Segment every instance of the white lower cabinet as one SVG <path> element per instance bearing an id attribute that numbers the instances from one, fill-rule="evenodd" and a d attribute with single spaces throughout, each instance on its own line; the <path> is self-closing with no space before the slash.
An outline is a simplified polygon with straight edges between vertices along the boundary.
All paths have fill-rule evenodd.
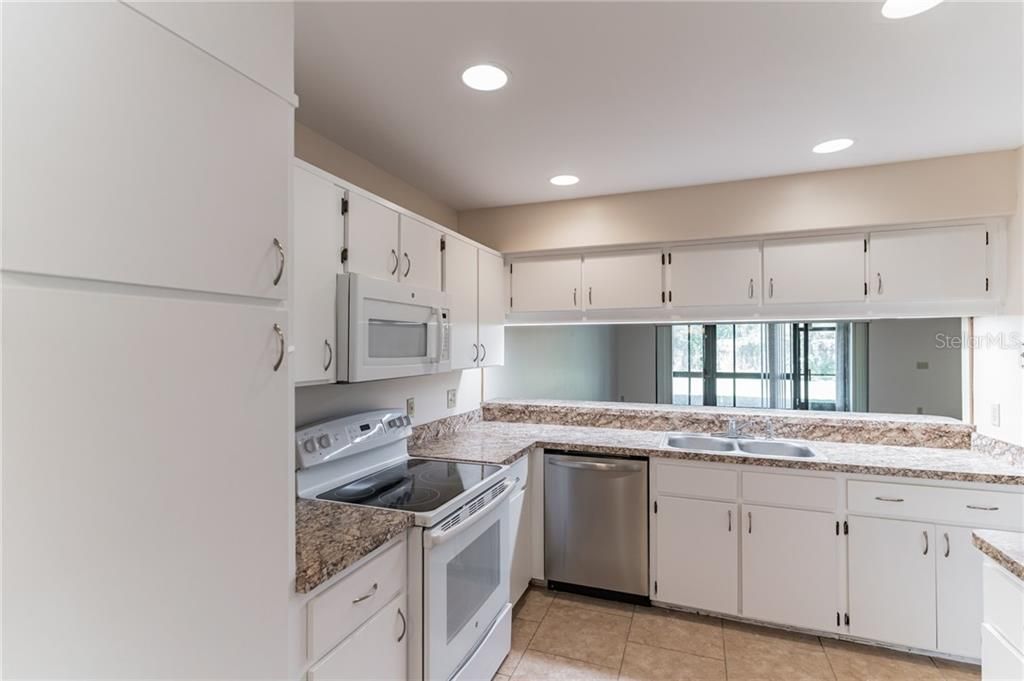
<path id="1" fill-rule="evenodd" d="M 984 556 L 982 569 L 984 622 L 981 628 L 981 639 L 982 681 L 1018 681 L 1024 678 L 1024 606 L 1024 582 L 990 559 Z"/>
<path id="2" fill-rule="evenodd" d="M 834 630 L 839 626 L 838 579 L 839 558 L 835 516 L 829 512 L 790 509 L 745 504 L 743 508 L 742 559 L 742 614 L 749 618 L 818 630 Z"/>
<path id="3" fill-rule="evenodd" d="M 529 586 L 533 567 L 532 525 L 533 521 L 533 505 L 531 501 L 531 490 L 529 486 L 529 457 L 523 457 L 512 466 L 510 474 L 518 477 L 520 481 L 516 490 L 510 497 L 510 519 L 511 535 L 510 602 L 516 603 Z"/>
<path id="4" fill-rule="evenodd" d="M 848 564 L 850 633 L 855 636 L 923 649 L 934 649 L 936 645 L 936 589 L 935 556 L 936 547 L 934 525 L 901 520 L 852 516 L 849 520 Z"/>
<path id="5" fill-rule="evenodd" d="M 972 528 L 944 526 L 937 526 L 936 534 L 938 544 L 936 553 L 937 603 L 937 647 L 940 651 L 964 657 L 978 658 L 981 654 L 982 592 L 982 554 L 972 546 Z"/>
<path id="6" fill-rule="evenodd" d="M 408 621 L 407 616 L 406 597 L 404 593 L 391 601 L 354 633 L 309 670 L 307 677 L 309 681 L 367 681 L 371 680 L 394 681 L 407 678 Z"/>
<path id="7" fill-rule="evenodd" d="M 738 589 L 739 525 L 738 508 L 736 503 L 658 496 L 655 517 L 656 567 L 656 588 L 653 595 L 653 600 L 724 614 L 738 614 Z"/>

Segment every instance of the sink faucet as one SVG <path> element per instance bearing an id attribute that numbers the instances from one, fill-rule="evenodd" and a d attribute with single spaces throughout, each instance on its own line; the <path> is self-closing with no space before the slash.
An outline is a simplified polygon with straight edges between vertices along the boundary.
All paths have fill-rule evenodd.
<path id="1" fill-rule="evenodd" d="M 736 418 L 730 418 L 727 422 L 727 428 L 725 432 L 716 434 L 717 436 L 735 439 L 745 437 Z"/>

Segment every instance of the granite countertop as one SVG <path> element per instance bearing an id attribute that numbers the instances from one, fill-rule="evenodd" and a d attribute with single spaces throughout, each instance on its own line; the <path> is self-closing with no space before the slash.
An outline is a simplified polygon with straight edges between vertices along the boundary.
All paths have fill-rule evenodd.
<path id="1" fill-rule="evenodd" d="M 1014 532 L 990 530 L 974 530 L 972 539 L 973 544 L 987 556 L 1003 567 L 1019 579 L 1024 580 L 1024 534 Z"/>
<path id="2" fill-rule="evenodd" d="M 371 552 L 403 533 L 413 524 L 413 515 L 405 512 L 325 501 L 296 499 L 296 593 L 306 593 L 343 571 Z"/>
<path id="3" fill-rule="evenodd" d="M 409 455 L 504 464 L 510 464 L 535 447 L 575 450 L 616 455 L 654 457 L 783 468 L 928 479 L 1019 485 L 1024 484 L 1024 469 L 1007 461 L 989 457 L 972 450 L 812 441 L 803 441 L 824 458 L 813 460 L 778 459 L 680 451 L 662 447 L 664 432 L 658 431 L 493 421 L 482 421 L 470 425 L 450 436 L 409 447 Z"/>

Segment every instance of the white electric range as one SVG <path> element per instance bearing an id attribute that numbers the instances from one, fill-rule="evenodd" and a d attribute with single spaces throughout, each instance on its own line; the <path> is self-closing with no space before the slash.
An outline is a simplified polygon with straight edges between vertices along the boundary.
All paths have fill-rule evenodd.
<path id="1" fill-rule="evenodd" d="M 412 431 L 410 418 L 401 410 L 378 410 L 309 425 L 296 431 L 297 489 L 299 497 L 412 512 L 415 525 L 409 536 L 410 678 L 434 681 L 490 681 L 511 646 L 511 606 L 509 602 L 509 576 L 512 550 L 508 498 L 518 483 L 504 466 L 410 457 L 405 443 Z"/>

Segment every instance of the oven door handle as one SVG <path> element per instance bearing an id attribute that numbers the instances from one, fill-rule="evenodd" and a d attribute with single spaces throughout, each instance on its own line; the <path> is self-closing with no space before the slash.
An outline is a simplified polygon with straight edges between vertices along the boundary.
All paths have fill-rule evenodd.
<path id="1" fill-rule="evenodd" d="M 424 533 L 424 548 L 430 548 L 440 546 L 459 535 L 466 530 L 476 525 L 478 521 L 490 515 L 490 512 L 500 505 L 519 485 L 520 478 L 506 478 L 502 481 L 505 485 L 504 490 L 467 519 L 456 524 L 447 530 L 433 530 Z"/>

